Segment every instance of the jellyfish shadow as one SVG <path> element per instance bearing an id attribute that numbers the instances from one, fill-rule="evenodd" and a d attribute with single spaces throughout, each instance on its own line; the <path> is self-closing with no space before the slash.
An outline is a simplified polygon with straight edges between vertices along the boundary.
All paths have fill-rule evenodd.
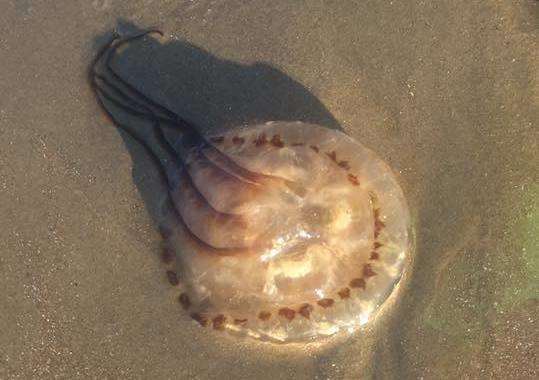
<path id="1" fill-rule="evenodd" d="M 143 40 L 137 41 L 120 50 L 113 62 L 114 68 L 130 83 L 147 96 L 172 110 L 198 127 L 203 134 L 217 129 L 221 130 L 236 126 L 257 124 L 269 121 L 300 121 L 319 125 L 334 129 L 340 129 L 340 125 L 323 104 L 304 86 L 286 74 L 266 63 L 241 64 L 220 58 L 199 47 L 181 40 L 171 40 L 163 42 L 149 36 Z M 132 157 L 133 167 L 132 172 L 133 180 L 155 225 L 159 224 L 159 211 L 168 192 L 164 178 L 158 178 L 154 160 L 150 160 L 148 152 L 141 148 L 140 144 L 127 133 L 120 131 L 124 143 Z M 122 35 L 130 35 L 143 31 L 131 24 L 119 22 L 118 27 Z M 152 129 L 146 124 L 131 120 L 130 126 L 145 134 Z M 101 46 L 105 40 L 110 39 L 110 33 L 95 39 L 95 46 Z"/>

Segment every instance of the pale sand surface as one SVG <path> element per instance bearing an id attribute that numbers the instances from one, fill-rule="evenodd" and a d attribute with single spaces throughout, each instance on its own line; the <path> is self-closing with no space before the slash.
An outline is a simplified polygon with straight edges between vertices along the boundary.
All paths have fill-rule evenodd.
<path id="1" fill-rule="evenodd" d="M 538 66 L 537 41 L 539 17 L 537 1 L 387 1 L 238 1 L 122 1 L 118 0 L 58 1 L 5 0 L 0 3 L 0 333 L 0 378 L 305 379 L 481 379 L 530 379 L 537 376 L 538 246 Z M 123 68 L 159 99 L 206 128 L 270 119 L 308 119 L 342 129 L 375 151 L 397 171 L 411 207 L 416 227 L 416 252 L 413 267 L 396 298 L 371 326 L 347 338 L 334 339 L 322 344 L 278 346 L 234 339 L 199 328 L 180 311 L 158 259 L 159 239 L 152 217 L 152 191 L 159 188 L 154 168 L 139 148 L 122 138 L 100 112 L 86 82 L 86 69 L 96 50 L 117 26 L 123 32 L 156 25 L 169 35 L 169 42 L 154 47 L 155 55 L 128 49 Z"/>

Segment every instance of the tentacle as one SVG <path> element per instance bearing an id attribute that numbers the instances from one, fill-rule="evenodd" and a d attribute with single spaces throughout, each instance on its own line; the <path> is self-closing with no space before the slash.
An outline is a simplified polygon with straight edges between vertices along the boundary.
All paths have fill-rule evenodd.
<path id="1" fill-rule="evenodd" d="M 122 39 L 111 46 L 105 60 L 105 64 L 111 75 L 120 83 L 131 91 L 138 98 L 165 115 L 170 119 L 177 123 L 181 127 L 190 130 L 197 131 L 193 124 L 182 118 L 178 114 L 166 107 L 158 103 L 147 95 L 141 92 L 126 80 L 115 70 L 112 64 L 113 59 L 115 56 L 118 48 L 130 42 L 143 38 L 149 34 L 156 33 L 163 37 L 163 32 L 157 30 L 151 30 Z"/>
<path id="2" fill-rule="evenodd" d="M 199 239 L 213 248 L 231 250 L 242 250 L 252 246 L 254 241 L 258 236 L 250 227 L 247 219 L 242 215 L 231 214 L 218 211 L 213 208 L 211 204 L 207 201 L 193 182 L 188 172 L 184 169 L 180 175 L 180 181 L 177 187 L 171 191 L 171 196 L 176 208 L 188 230 Z"/>
<path id="3" fill-rule="evenodd" d="M 121 88 L 110 81 L 106 76 L 96 73 L 94 77 L 94 80 L 101 82 L 102 90 L 105 86 L 108 91 L 112 92 L 116 98 L 116 105 L 128 112 L 138 116 L 141 116 L 153 119 L 157 119 L 162 122 L 172 122 L 172 120 L 163 117 L 155 114 L 152 110 L 145 105 L 134 100 L 127 94 Z M 144 111 L 139 111 L 138 109 L 142 109 Z M 121 104 L 119 102 L 121 98 Z"/>
<path id="4" fill-rule="evenodd" d="M 245 224 L 241 217 L 217 211 L 207 201 L 193 182 L 188 172 L 187 167 L 208 164 L 212 165 L 207 159 L 203 160 L 198 156 L 198 163 L 191 160 L 185 169 L 181 169 L 184 164 L 183 156 L 171 146 L 165 137 L 161 125 L 177 126 L 179 118 L 171 111 L 158 105 L 152 100 L 142 94 L 118 75 L 112 72 L 111 59 L 115 54 L 118 47 L 125 43 L 142 37 L 154 31 L 150 31 L 120 40 L 116 35 L 99 51 L 90 68 L 89 78 L 92 89 L 100 106 L 113 124 L 130 135 L 148 151 L 167 182 L 173 199 L 181 199 L 176 205 L 178 216 L 186 225 L 191 230 L 209 244 L 221 245 L 226 250 L 233 247 L 236 242 L 240 251 L 245 242 L 241 239 L 237 241 L 223 236 L 213 237 L 211 231 L 221 230 L 216 225 L 225 226 L 238 232 L 236 236 L 242 236 L 241 230 L 245 229 Z M 154 134 L 161 148 L 165 150 L 169 158 L 177 164 L 173 167 L 179 171 L 172 176 L 168 173 L 153 146 L 149 142 L 146 136 L 137 133 L 136 129 L 123 122 L 110 109 L 111 104 L 130 116 L 150 122 Z M 181 143 L 191 147 L 209 144 L 190 124 L 185 132 Z M 213 172 L 212 178 L 222 179 L 223 191 L 230 186 L 230 182 L 223 179 L 230 175 L 216 167 L 212 166 Z M 194 222 L 199 219 L 206 221 L 202 223 Z M 107 61 L 104 66 L 100 66 L 103 60 Z M 216 175 L 215 171 L 220 171 L 221 176 Z M 223 239 L 228 240 L 223 245 Z M 191 214 L 196 211 L 196 215 Z"/>
<path id="5" fill-rule="evenodd" d="M 156 114 L 154 110 L 142 102 L 136 99 L 131 91 L 123 89 L 107 78 L 106 74 L 111 74 L 105 65 L 104 75 L 100 73 L 98 67 L 103 59 L 108 61 L 111 57 L 111 53 L 115 52 L 118 45 L 137 38 L 140 38 L 153 32 L 162 33 L 158 31 L 148 31 L 131 37 L 120 40 L 118 35 L 114 35 L 112 39 L 98 52 L 90 67 L 89 74 L 89 81 L 98 102 L 105 113 L 116 126 L 130 135 L 138 141 L 148 150 L 152 153 L 154 161 L 160 162 L 157 154 L 141 135 L 135 132 L 133 128 L 129 128 L 125 123 L 120 122 L 118 118 L 112 114 L 103 101 L 104 99 L 128 114 L 151 122 L 152 128 L 159 146 L 167 153 L 168 159 L 172 161 L 177 165 L 178 161 L 174 151 L 165 137 L 161 128 L 162 123 L 172 124 L 176 125 L 174 120 Z M 166 176 L 167 181 L 170 179 Z"/>
<path id="6" fill-rule="evenodd" d="M 127 103 L 130 105 L 130 110 L 141 108 L 148 114 L 152 114 L 157 118 L 163 121 L 167 121 L 174 124 L 176 117 L 172 112 L 167 110 L 165 117 L 162 113 L 157 111 L 151 106 L 156 103 L 152 100 L 146 100 L 147 97 L 126 81 L 121 78 L 113 69 L 111 62 L 116 54 L 118 47 L 136 38 L 141 38 L 153 32 L 149 31 L 134 36 L 121 39 L 116 39 L 108 48 L 103 55 L 104 59 L 103 72 L 112 77 L 118 84 L 114 83 L 105 76 L 98 73 L 97 67 L 94 66 L 94 73 L 99 79 L 106 83 L 106 85 Z M 157 31 L 158 33 L 163 34 Z"/>
<path id="7" fill-rule="evenodd" d="M 113 86 L 112 88 L 108 81 L 104 81 L 102 76 L 97 74 L 94 78 L 95 91 L 96 91 L 98 97 L 102 97 L 123 111 L 133 116 L 139 117 L 151 122 L 153 131 L 160 146 L 166 151 L 168 159 L 172 159 L 177 162 L 178 161 L 174 150 L 170 145 L 165 137 L 161 128 L 161 123 L 169 121 L 153 114 L 150 110 L 140 111 L 125 103 L 128 99 L 125 94 L 118 94 Z M 116 121 L 115 124 L 123 130 L 131 134 L 136 134 L 132 129 L 127 130 L 125 124 L 119 123 L 115 117 Z M 107 114 L 111 113 L 107 109 Z"/>
<path id="8" fill-rule="evenodd" d="M 199 149 L 194 149 L 184 160 L 186 168 L 194 184 L 207 201 L 212 207 L 221 212 L 236 214 L 240 212 L 241 206 L 256 198 L 262 191 L 261 186 L 256 185 L 242 180 L 236 176 L 222 169 L 217 165 L 206 157 Z"/>
<path id="9" fill-rule="evenodd" d="M 151 33 L 163 34 L 158 31 L 148 31 L 122 39 L 115 35 L 98 53 L 91 65 L 89 75 L 90 84 L 99 104 L 112 123 L 138 141 L 151 155 L 169 186 L 170 194 L 174 202 L 177 215 L 191 233 L 210 246 L 225 250 L 224 254 L 229 251 L 238 252 L 251 245 L 256 237 L 242 216 L 230 212 L 242 202 L 254 196 L 258 191 L 252 180 L 260 177 L 237 166 L 231 170 L 232 165 L 224 154 L 215 154 L 220 158 L 212 160 L 204 154 L 202 150 L 218 152 L 192 125 L 167 108 L 158 104 L 135 88 L 114 71 L 112 63 L 118 48 L 127 43 L 142 38 Z M 173 164 L 167 168 L 175 169 L 174 173 L 164 168 L 165 164 L 159 157 L 161 152 L 155 151 L 155 144 L 150 144 L 148 136 L 139 133 L 111 111 L 109 106 L 113 106 L 128 115 L 151 123 L 152 132 L 158 143 Z M 164 126 L 175 128 L 179 127 L 183 135 L 178 139 L 166 139 L 163 129 Z M 248 177 L 250 181 L 243 180 L 239 177 Z M 212 191 L 200 192 L 210 187 Z M 215 161 L 221 161 L 221 165 L 217 165 Z"/>
<path id="10" fill-rule="evenodd" d="M 100 95 L 99 94 L 99 90 L 95 89 L 95 95 L 98 103 L 99 103 L 105 114 L 113 124 L 121 130 L 125 132 L 142 146 L 147 152 L 158 169 L 162 178 L 168 183 L 168 176 L 165 169 L 162 165 L 162 163 L 154 151 L 150 146 L 145 140 L 145 139 L 138 134 L 131 128 L 119 121 L 109 110 L 105 105 Z"/>
<path id="11" fill-rule="evenodd" d="M 90 65 L 89 76 L 89 81 L 96 100 L 104 112 L 114 125 L 123 130 L 131 136 L 150 152 L 153 158 L 159 162 L 153 151 L 143 138 L 126 125 L 118 120 L 106 106 L 103 99 L 106 99 L 120 108 L 125 110 L 134 114 L 138 114 L 139 112 L 126 106 L 120 101 L 117 100 L 113 97 L 99 84 L 98 79 L 100 77 L 96 69 L 97 65 L 110 48 L 119 37 L 118 35 L 113 35 L 113 38 L 98 51 L 98 53 Z"/>

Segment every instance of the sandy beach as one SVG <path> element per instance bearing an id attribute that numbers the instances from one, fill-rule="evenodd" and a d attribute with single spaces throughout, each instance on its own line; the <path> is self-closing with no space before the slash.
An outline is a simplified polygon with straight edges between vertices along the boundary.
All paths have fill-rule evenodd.
<path id="1" fill-rule="evenodd" d="M 0 3 L 0 303 L 0 379 L 104 379 L 532 379 L 537 377 L 539 266 L 538 46 L 539 6 L 535 0 L 509 1 L 391 1 L 133 0 L 49 1 L 5 0 Z M 373 150 L 395 170 L 410 206 L 415 230 L 414 261 L 396 296 L 370 324 L 356 333 L 315 343 L 279 345 L 239 339 L 198 327 L 180 308 L 159 261 L 161 243 L 154 217 L 162 184 L 151 160 L 140 146 L 116 130 L 99 109 L 87 81 L 87 69 L 97 50 L 116 31 L 125 35 L 151 27 L 162 29 L 166 38 L 127 48 L 118 61 L 118 68 L 147 93 L 207 130 L 274 120 L 301 120 L 339 129 Z"/>

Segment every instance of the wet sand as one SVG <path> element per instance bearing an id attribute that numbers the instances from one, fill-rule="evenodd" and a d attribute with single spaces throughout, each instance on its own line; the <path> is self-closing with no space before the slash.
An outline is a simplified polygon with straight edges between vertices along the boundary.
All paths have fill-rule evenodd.
<path id="1" fill-rule="evenodd" d="M 19 378 L 344 379 L 537 378 L 539 242 L 537 125 L 539 115 L 537 42 L 539 11 L 536 1 L 304 1 L 194 1 L 112 0 L 47 2 L 6 0 L 0 4 L 0 213 L 0 332 L 0 379 Z M 153 218 L 158 177 L 154 167 L 141 148 L 115 130 L 99 110 L 86 79 L 87 67 L 96 51 L 116 27 L 122 33 L 157 25 L 169 38 L 161 44 L 128 51 L 118 64 L 151 95 L 208 129 L 271 119 L 307 119 L 342 129 L 384 158 L 398 172 L 414 217 L 416 236 L 415 259 L 396 299 L 365 330 L 318 344 L 280 346 L 236 339 L 199 328 L 180 310 L 158 259 L 160 240 Z"/>

